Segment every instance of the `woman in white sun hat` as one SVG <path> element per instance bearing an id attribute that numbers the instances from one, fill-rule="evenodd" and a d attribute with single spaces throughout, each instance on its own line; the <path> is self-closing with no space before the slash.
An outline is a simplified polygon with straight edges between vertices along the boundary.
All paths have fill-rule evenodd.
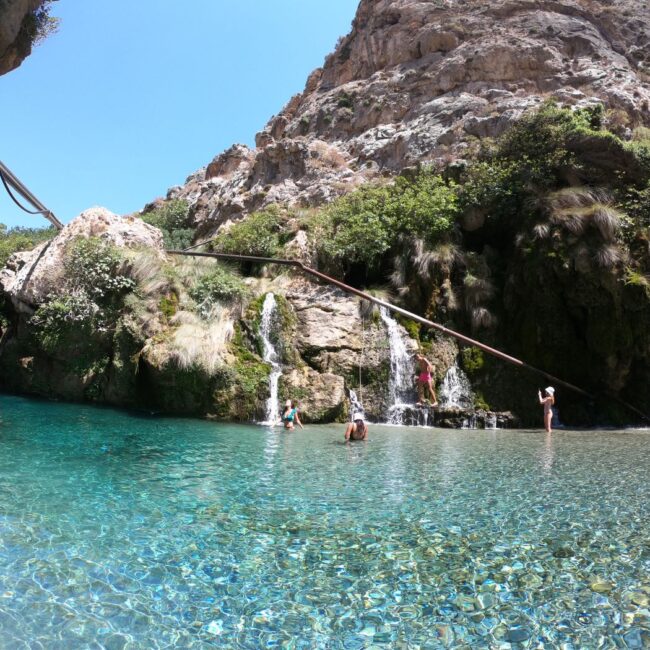
<path id="1" fill-rule="evenodd" d="M 538 391 L 538 395 L 539 403 L 544 406 L 544 423 L 546 432 L 551 433 L 552 431 L 551 426 L 553 414 L 552 407 L 555 402 L 554 394 L 556 390 L 550 386 L 544 389 L 544 395 L 543 397 L 541 391 Z"/>
<path id="2" fill-rule="evenodd" d="M 345 441 L 354 440 L 366 440 L 368 433 L 368 427 L 364 420 L 364 415 L 360 412 L 356 412 L 353 417 L 353 421 L 348 424 L 345 433 Z"/>

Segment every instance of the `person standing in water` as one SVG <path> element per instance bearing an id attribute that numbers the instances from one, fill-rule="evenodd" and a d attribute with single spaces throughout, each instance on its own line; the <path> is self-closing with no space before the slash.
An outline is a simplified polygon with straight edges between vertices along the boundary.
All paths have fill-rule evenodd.
<path id="1" fill-rule="evenodd" d="M 345 433 L 345 441 L 354 440 L 366 440 L 368 433 L 368 427 L 364 420 L 363 413 L 358 412 L 354 414 L 353 421 L 348 424 Z"/>
<path id="2" fill-rule="evenodd" d="M 436 394 L 433 385 L 433 374 L 435 370 L 435 366 L 428 361 L 421 353 L 417 353 L 415 357 L 418 368 L 418 374 L 416 378 L 418 395 L 418 400 L 417 405 L 420 406 L 423 404 L 425 386 L 428 390 L 431 398 L 431 406 L 435 408 L 438 404 Z"/>
<path id="3" fill-rule="evenodd" d="M 547 433 L 551 433 L 552 431 L 551 425 L 552 425 L 553 412 L 552 407 L 555 402 L 554 395 L 555 389 L 550 386 L 544 389 L 544 395 L 543 397 L 541 391 L 538 391 L 538 397 L 539 403 L 543 405 L 544 409 L 544 425 Z"/>
<path id="4" fill-rule="evenodd" d="M 302 430 L 304 428 L 300 420 L 297 406 L 290 400 L 286 400 L 285 407 L 281 417 L 284 428 L 288 430 L 294 430 L 294 421 L 299 425 Z"/>

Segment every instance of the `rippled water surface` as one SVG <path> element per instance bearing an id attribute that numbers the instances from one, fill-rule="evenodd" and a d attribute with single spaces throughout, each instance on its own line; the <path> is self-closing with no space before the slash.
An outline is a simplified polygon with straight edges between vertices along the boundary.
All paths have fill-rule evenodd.
<path id="1" fill-rule="evenodd" d="M 341 444 L 342 427 L 311 427 L 295 432 L 185 420 L 138 417 L 110 410 L 0 397 L 0 647 L 5 648 L 479 648 L 650 648 L 650 437 L 647 432 L 589 432 L 459 431 L 372 427 L 368 443 Z"/>

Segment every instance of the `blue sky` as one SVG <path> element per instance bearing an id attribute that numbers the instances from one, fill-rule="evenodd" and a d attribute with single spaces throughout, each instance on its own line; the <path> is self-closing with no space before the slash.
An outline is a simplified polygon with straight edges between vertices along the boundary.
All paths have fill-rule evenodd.
<path id="1" fill-rule="evenodd" d="M 303 90 L 308 74 L 321 64 L 340 36 L 348 33 L 359 0 L 84 0 L 58 0 L 51 11 L 61 19 L 60 31 L 36 48 L 19 69 L 0 77 L 0 159 L 65 223 L 89 206 L 102 205 L 119 214 L 136 211 L 202 166 L 235 141 L 253 146 L 255 135 L 292 95 Z M 14 207 L 2 188 L 0 192 L 0 222 L 10 225 L 47 225 L 41 218 L 29 216 Z"/>

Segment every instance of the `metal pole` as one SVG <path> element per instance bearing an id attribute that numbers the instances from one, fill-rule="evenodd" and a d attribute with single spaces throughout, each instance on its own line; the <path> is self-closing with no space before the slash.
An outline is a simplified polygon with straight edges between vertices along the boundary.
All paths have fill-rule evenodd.
<path id="1" fill-rule="evenodd" d="M 169 254 L 203 257 L 210 257 L 238 261 L 248 261 L 277 264 L 295 267 L 330 284 L 337 286 L 347 293 L 351 293 L 371 302 L 384 307 L 393 312 L 398 313 L 427 327 L 441 332 L 462 342 L 480 349 L 491 355 L 517 366 L 521 367 L 544 377 L 550 381 L 565 387 L 590 399 L 594 399 L 593 395 L 574 385 L 489 346 L 455 331 L 359 290 L 305 265 L 300 261 L 221 253 L 191 252 L 187 251 L 167 250 Z M 629 407 L 640 415 L 647 417 L 633 407 Z"/>
<path id="2" fill-rule="evenodd" d="M 17 191 L 23 198 L 36 208 L 36 212 L 41 214 L 53 224 L 57 229 L 61 230 L 63 225 L 54 214 L 41 203 L 15 175 L 0 160 L 0 174 L 7 184 Z"/>

